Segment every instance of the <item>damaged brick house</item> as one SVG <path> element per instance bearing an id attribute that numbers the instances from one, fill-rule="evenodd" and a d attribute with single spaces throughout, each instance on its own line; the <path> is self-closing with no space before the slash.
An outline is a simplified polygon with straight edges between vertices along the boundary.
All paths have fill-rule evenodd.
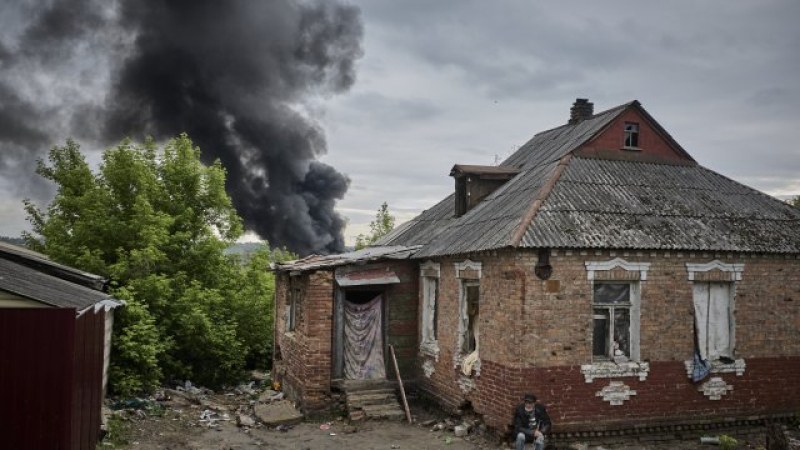
<path id="1" fill-rule="evenodd" d="M 568 124 L 537 134 L 499 166 L 454 165 L 455 192 L 380 240 L 376 246 L 358 252 L 322 257 L 316 256 L 277 266 L 275 372 L 291 397 L 307 410 L 325 407 L 338 379 L 393 377 L 385 352 L 389 343 L 395 346 L 403 377 L 450 409 L 469 404 L 490 426 L 503 431 L 523 392 L 534 391 L 548 406 L 558 432 L 658 426 L 787 415 L 800 411 L 800 234 L 800 210 L 702 167 L 635 101 L 595 114 L 590 102 L 579 98 L 572 107 Z M 375 338 L 362 346 L 365 329 Z"/>

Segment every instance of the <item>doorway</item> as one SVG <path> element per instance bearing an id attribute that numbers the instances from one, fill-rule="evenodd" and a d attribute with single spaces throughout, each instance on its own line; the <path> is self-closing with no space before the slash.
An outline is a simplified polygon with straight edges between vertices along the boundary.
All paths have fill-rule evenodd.
<path id="1" fill-rule="evenodd" d="M 336 354 L 334 365 L 334 377 L 352 380 L 373 380 L 386 378 L 384 352 L 386 339 L 385 320 L 385 291 L 371 287 L 340 289 L 336 299 L 335 336 L 334 347 Z"/>

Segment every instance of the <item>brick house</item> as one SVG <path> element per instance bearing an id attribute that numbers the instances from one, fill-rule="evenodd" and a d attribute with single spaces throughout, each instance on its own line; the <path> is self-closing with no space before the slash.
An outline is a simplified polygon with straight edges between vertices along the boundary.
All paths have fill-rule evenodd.
<path id="1" fill-rule="evenodd" d="M 499 166 L 454 165 L 455 192 L 380 240 L 376 246 L 358 252 L 322 257 L 316 256 L 277 266 L 275 341 L 279 355 L 274 366 L 290 397 L 309 410 L 325 406 L 347 360 L 342 305 L 380 296 L 382 345 L 394 344 L 403 376 L 449 409 L 469 406 L 493 428 L 504 430 L 523 392 L 535 392 L 548 407 L 559 434 L 590 429 L 621 433 L 650 426 L 669 426 L 782 416 L 800 411 L 800 252 L 800 210 L 702 167 L 635 101 L 595 114 L 592 103 L 578 98 L 566 125 L 539 133 Z"/>

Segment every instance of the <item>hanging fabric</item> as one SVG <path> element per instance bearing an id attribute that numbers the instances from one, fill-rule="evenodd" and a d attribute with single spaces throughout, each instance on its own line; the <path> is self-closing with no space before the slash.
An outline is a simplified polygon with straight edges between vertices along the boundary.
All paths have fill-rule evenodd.
<path id="1" fill-rule="evenodd" d="M 730 285 L 726 283 L 694 283 L 694 307 L 698 349 L 702 360 L 708 361 L 732 357 L 730 321 Z"/>
<path id="2" fill-rule="evenodd" d="M 359 305 L 345 300 L 344 307 L 344 375 L 346 379 L 363 380 L 385 378 L 385 369 L 383 351 L 382 326 L 381 328 L 382 309 L 381 294 L 367 302 Z"/>

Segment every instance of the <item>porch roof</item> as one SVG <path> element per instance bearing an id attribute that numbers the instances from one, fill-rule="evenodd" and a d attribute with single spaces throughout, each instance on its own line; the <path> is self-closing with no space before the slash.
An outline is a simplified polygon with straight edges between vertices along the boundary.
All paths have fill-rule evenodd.
<path id="1" fill-rule="evenodd" d="M 357 263 L 361 263 L 383 259 L 391 259 L 396 260 L 409 259 L 422 245 L 404 246 L 399 245 L 397 246 L 382 246 L 370 247 L 345 253 L 330 255 L 313 255 L 297 260 L 280 263 L 275 263 L 271 264 L 271 268 L 276 271 L 305 271 L 322 269 Z"/>

